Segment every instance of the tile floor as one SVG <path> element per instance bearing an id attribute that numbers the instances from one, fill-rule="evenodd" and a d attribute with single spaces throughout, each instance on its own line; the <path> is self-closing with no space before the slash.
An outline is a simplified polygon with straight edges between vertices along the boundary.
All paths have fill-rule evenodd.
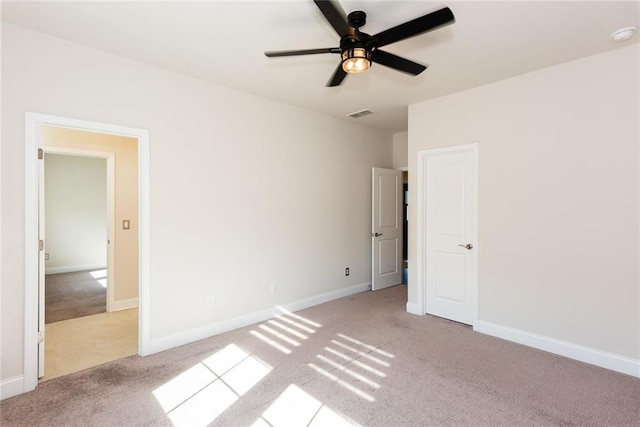
<path id="1" fill-rule="evenodd" d="M 103 313 L 46 324 L 45 335 L 45 376 L 40 380 L 43 381 L 82 370 L 117 359 L 136 354 L 138 350 L 138 308 L 107 313 Z"/>

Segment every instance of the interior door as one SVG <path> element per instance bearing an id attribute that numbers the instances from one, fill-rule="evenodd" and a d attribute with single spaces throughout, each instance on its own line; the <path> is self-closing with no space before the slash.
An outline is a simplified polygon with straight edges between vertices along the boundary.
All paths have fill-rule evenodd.
<path id="1" fill-rule="evenodd" d="M 425 163 L 426 169 L 425 219 L 426 243 L 425 282 L 426 312 L 435 315 L 467 324 L 473 324 L 475 315 L 477 272 L 477 251 L 475 238 L 477 227 L 476 200 L 476 156 L 475 145 L 466 149 L 446 150 L 427 155 Z"/>
<path id="2" fill-rule="evenodd" d="M 403 237 L 402 230 L 402 206 L 403 202 L 402 179 L 402 171 L 390 169 L 373 168 L 372 173 L 372 290 L 377 290 L 402 283 L 402 241 Z"/>

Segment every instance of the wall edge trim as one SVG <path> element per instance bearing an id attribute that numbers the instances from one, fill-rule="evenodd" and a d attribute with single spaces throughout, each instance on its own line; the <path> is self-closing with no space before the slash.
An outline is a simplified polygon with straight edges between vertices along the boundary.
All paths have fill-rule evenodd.
<path id="1" fill-rule="evenodd" d="M 135 296 L 135 298 L 124 299 L 120 300 L 115 300 L 113 303 L 111 312 L 112 311 L 118 311 L 130 309 L 138 307 L 139 302 L 139 298 Z"/>
<path id="2" fill-rule="evenodd" d="M 5 379 L 0 381 L 0 400 L 2 400 L 21 394 L 25 392 L 24 381 L 24 375 L 20 375 Z"/>
<path id="3" fill-rule="evenodd" d="M 421 307 L 420 305 L 415 303 L 407 302 L 406 307 L 406 311 L 411 314 L 418 315 L 422 315 L 425 314 L 421 312 Z"/>
<path id="4" fill-rule="evenodd" d="M 337 299 L 345 297 L 370 290 L 371 283 L 367 282 L 346 288 L 328 292 L 296 301 L 280 305 L 207 325 L 180 333 L 156 339 L 150 341 L 149 354 L 153 354 L 223 333 L 268 320 L 281 313 L 279 307 L 291 311 L 296 311 L 311 307 Z"/>
<path id="5" fill-rule="evenodd" d="M 74 265 L 64 266 L 45 268 L 45 275 L 58 274 L 65 273 L 86 271 L 93 270 L 100 270 L 108 268 L 103 264 L 87 264 L 85 265 Z"/>
<path id="6" fill-rule="evenodd" d="M 481 333 L 528 346 L 562 356 L 579 361 L 590 364 L 621 373 L 640 378 L 640 359 L 635 359 L 620 355 L 545 336 L 532 333 L 484 321 L 479 321 L 477 326 L 474 330 Z"/>

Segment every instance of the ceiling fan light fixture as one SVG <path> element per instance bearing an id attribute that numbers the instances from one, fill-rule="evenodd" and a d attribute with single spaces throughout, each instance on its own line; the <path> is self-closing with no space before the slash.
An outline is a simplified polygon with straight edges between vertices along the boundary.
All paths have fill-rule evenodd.
<path id="1" fill-rule="evenodd" d="M 371 52 L 367 49 L 363 47 L 352 47 L 342 51 L 342 68 L 347 73 L 354 74 L 363 72 L 370 68 L 371 64 Z"/>

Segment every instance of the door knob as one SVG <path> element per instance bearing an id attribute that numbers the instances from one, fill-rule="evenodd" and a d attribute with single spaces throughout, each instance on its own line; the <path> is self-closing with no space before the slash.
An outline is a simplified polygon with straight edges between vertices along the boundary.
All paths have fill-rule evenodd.
<path id="1" fill-rule="evenodd" d="M 378 232 L 374 233 L 374 237 L 378 237 L 384 235 L 381 233 L 376 233 Z"/>
<path id="2" fill-rule="evenodd" d="M 463 244 L 459 244 L 458 246 L 465 248 L 468 250 L 469 250 L 473 249 L 473 245 L 470 243 L 466 244 L 467 245 Z"/>

